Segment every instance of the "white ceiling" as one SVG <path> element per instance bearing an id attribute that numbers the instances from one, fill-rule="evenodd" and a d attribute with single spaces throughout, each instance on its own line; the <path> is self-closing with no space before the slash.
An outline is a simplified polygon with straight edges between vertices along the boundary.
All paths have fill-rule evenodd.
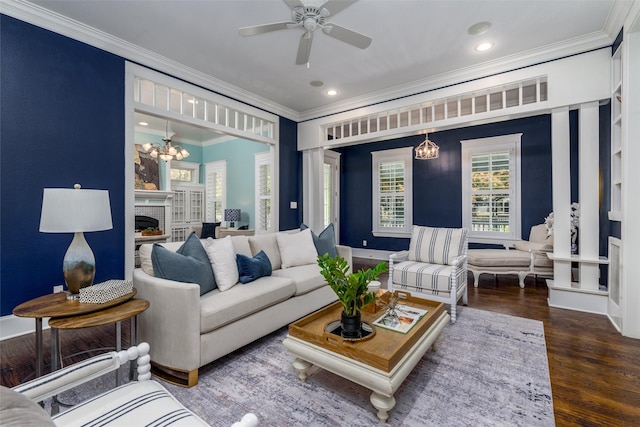
<path id="1" fill-rule="evenodd" d="M 239 27 L 292 20 L 290 10 L 283 0 L 245 0 L 225 1 L 155 0 L 91 1 L 63 0 L 13 0 L 23 4 L 35 4 L 105 33 L 134 46 L 175 68 L 179 64 L 197 75 L 249 95 L 277 108 L 270 111 L 299 120 L 316 117 L 333 109 L 361 105 L 414 92 L 417 86 L 424 90 L 444 84 L 455 75 L 459 82 L 472 67 L 474 73 L 490 73 L 604 46 L 610 45 L 620 28 L 620 14 L 630 6 L 629 0 L 359 0 L 327 20 L 371 37 L 373 41 L 368 49 L 362 50 L 315 31 L 309 67 L 295 64 L 297 48 L 303 30 L 299 28 L 287 29 L 251 37 L 241 37 L 238 32 Z M 471 36 L 466 32 L 470 25 L 487 20 L 493 24 L 487 34 Z M 488 52 L 478 53 L 473 47 L 482 40 L 494 41 L 495 47 Z M 327 88 L 337 88 L 339 95 L 330 99 L 324 93 Z M 309 83 L 317 80 L 325 82 L 322 87 L 314 87 Z"/>

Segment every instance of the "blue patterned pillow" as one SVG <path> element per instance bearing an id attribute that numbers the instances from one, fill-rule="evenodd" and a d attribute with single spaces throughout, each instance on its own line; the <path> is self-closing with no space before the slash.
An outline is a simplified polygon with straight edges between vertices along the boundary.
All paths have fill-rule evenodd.
<path id="1" fill-rule="evenodd" d="M 195 283 L 200 285 L 200 296 L 216 288 L 216 285 L 212 267 L 206 252 L 195 232 L 192 232 L 183 245 L 175 252 L 169 250 L 156 242 L 153 246 L 151 257 L 153 266 L 154 276 L 162 278 L 187 283 Z"/>
<path id="2" fill-rule="evenodd" d="M 252 258 L 245 255 L 239 254 L 236 255 L 236 261 L 238 268 L 240 282 L 244 284 L 251 282 L 263 276 L 270 276 L 272 272 L 272 267 L 269 259 L 265 252 L 261 250 Z"/>
<path id="3" fill-rule="evenodd" d="M 332 257 L 336 257 L 338 255 L 337 253 L 335 237 L 335 232 L 333 223 L 331 223 L 317 236 L 312 232 L 313 241 L 317 251 L 318 255 L 321 256 L 327 253 Z M 302 224 L 300 228 L 302 231 L 308 228 L 307 224 Z"/>

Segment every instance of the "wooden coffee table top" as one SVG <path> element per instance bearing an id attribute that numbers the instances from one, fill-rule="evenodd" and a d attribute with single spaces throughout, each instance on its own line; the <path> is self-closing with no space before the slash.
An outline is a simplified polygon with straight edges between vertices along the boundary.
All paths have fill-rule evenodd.
<path id="1" fill-rule="evenodd" d="M 429 310 L 407 334 L 373 326 L 376 334 L 371 338 L 358 341 L 343 340 L 340 336 L 325 331 L 326 324 L 341 319 L 342 306 L 338 301 L 289 325 L 289 336 L 296 338 L 389 373 L 419 339 L 440 317 L 444 311 L 444 304 L 411 296 L 408 292 L 399 291 L 405 297 L 399 301 L 403 305 Z M 384 310 L 373 313 L 362 311 L 362 321 L 371 324 L 384 314 Z"/>
<path id="2" fill-rule="evenodd" d="M 137 291 L 134 287 L 131 293 L 107 302 L 103 304 L 87 303 L 82 303 L 77 300 L 67 300 L 67 294 L 63 292 L 48 294 L 31 300 L 21 304 L 14 308 L 13 315 L 20 317 L 38 318 L 51 317 L 58 317 L 75 316 L 102 310 L 114 306 L 118 305 L 132 298 L 136 295 Z"/>
<path id="3" fill-rule="evenodd" d="M 134 317 L 146 310 L 150 304 L 147 300 L 134 298 L 117 305 L 100 310 L 79 315 L 67 317 L 56 317 L 49 320 L 48 325 L 53 328 L 60 329 L 79 329 L 83 328 L 101 326 L 113 323 Z"/>

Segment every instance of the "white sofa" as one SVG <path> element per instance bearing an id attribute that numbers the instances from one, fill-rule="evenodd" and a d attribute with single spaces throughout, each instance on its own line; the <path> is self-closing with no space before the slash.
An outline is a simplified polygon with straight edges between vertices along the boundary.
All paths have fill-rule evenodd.
<path id="1" fill-rule="evenodd" d="M 291 258 L 305 252 L 295 247 L 286 247 L 287 235 L 309 233 L 296 231 L 250 236 L 230 236 L 234 252 L 253 257 L 263 250 L 269 258 L 273 271 L 271 276 L 262 277 L 250 283 L 244 284 L 239 283 L 227 290 L 215 289 L 201 296 L 199 284 L 173 281 L 155 277 L 151 260 L 152 245 L 140 246 L 141 268 L 135 269 L 133 279 L 139 297 L 150 301 L 150 308 L 138 317 L 139 338 L 149 343 L 154 350 L 152 355 L 153 373 L 178 385 L 190 387 L 197 384 L 199 368 L 249 343 L 337 300 L 336 295 L 324 280 L 317 264 L 317 252 L 302 265 L 293 265 Z M 335 246 L 337 253 L 352 265 L 351 247 Z M 175 251 L 181 246 L 181 242 L 161 244 L 166 248 Z"/>
<path id="2" fill-rule="evenodd" d="M 0 424 L 6 427 L 18 426 L 22 427 L 29 426 L 47 427 L 52 426 L 83 426 L 87 425 L 118 426 L 166 425 L 177 426 L 209 426 L 206 422 L 184 406 L 159 383 L 150 379 L 149 346 L 146 342 L 125 351 L 105 353 L 74 364 L 22 384 L 11 389 L 0 387 Z M 117 369 L 123 364 L 137 359 L 138 379 L 83 401 L 60 413 L 51 417 L 36 402 L 43 401 Z M 244 416 L 240 422 L 233 423 L 233 427 L 254 427 L 258 425 L 258 418 L 250 413 Z"/>

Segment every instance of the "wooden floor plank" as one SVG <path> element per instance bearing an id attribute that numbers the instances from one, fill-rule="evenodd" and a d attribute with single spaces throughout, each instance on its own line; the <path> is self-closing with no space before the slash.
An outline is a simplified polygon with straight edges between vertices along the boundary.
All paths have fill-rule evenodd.
<path id="1" fill-rule="evenodd" d="M 527 277 L 524 290 L 519 287 L 517 276 L 501 276 L 496 280 L 490 275 L 482 275 L 477 288 L 470 285 L 468 293 L 470 307 L 543 321 L 544 327 L 552 388 L 556 425 L 561 426 L 640 426 L 640 340 L 623 337 L 612 325 L 606 316 L 548 307 L 547 303 L 548 291 L 544 280 Z M 12 387 L 33 377 L 35 370 L 35 341 L 33 333 L 0 342 L 1 385 Z M 73 331 L 61 331 L 61 350 L 66 364 L 100 353 L 102 349 L 115 346 L 115 328 L 111 325 L 102 327 Z M 366 259 L 354 259 L 355 269 L 373 267 L 379 261 Z M 128 346 L 128 320 L 122 323 L 123 347 Z M 49 331 L 44 332 L 44 347 L 49 350 Z M 50 355 L 45 353 L 45 372 L 50 364 Z M 388 277 L 384 274 L 380 279 L 384 285 Z"/>

